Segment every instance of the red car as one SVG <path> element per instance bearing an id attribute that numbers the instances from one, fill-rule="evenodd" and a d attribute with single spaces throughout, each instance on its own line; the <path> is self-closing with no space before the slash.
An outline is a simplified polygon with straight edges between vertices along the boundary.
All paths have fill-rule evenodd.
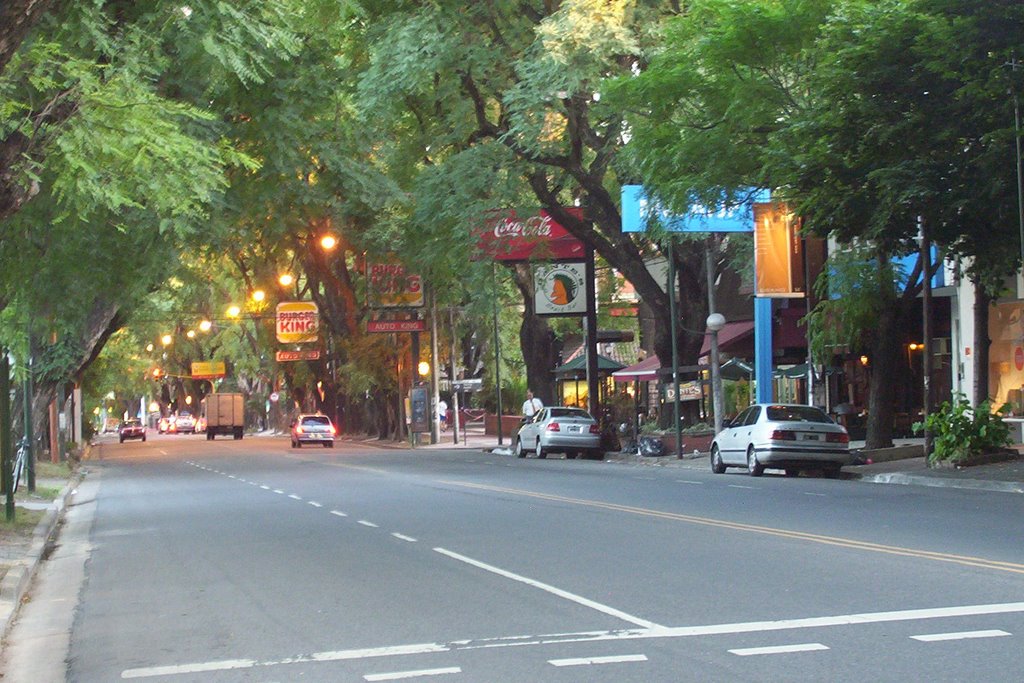
<path id="1" fill-rule="evenodd" d="M 138 419 L 128 419 L 121 424 L 119 430 L 119 442 L 122 443 L 127 439 L 141 439 L 144 443 L 146 440 L 146 429 Z"/>

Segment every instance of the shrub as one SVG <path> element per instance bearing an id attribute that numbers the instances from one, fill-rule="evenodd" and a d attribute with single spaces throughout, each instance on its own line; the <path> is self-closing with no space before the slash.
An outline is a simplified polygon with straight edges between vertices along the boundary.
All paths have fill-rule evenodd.
<path id="1" fill-rule="evenodd" d="M 934 437 L 934 451 L 929 457 L 929 462 L 949 461 L 955 463 L 962 463 L 980 455 L 1008 446 L 1011 442 L 1009 426 L 1002 420 L 1005 406 L 993 412 L 989 401 L 982 402 L 977 408 L 972 407 L 962 394 L 957 394 L 953 403 L 944 402 L 936 412 L 929 414 L 924 422 L 914 422 L 913 429 L 915 433 L 923 432 L 926 426 Z"/>

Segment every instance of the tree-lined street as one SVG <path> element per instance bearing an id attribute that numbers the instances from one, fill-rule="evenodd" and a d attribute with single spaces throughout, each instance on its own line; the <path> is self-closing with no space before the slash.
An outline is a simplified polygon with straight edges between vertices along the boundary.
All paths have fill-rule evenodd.
<path id="1" fill-rule="evenodd" d="M 103 444 L 75 498 L 66 529 L 6 650 L 6 680 L 20 680 L 33 669 L 10 664 L 48 644 L 30 629 L 42 611 L 72 612 L 68 680 L 234 681 L 239 680 L 388 680 L 426 674 L 458 680 L 1008 680 L 1015 673 L 1024 621 L 1022 544 L 994 521 L 1021 515 L 1018 495 L 887 486 L 813 478 L 717 476 L 697 471 L 560 460 L 525 460 L 474 451 L 406 451 L 339 443 L 335 449 L 291 449 L 279 438 L 233 441 L 155 438 L 145 443 Z M 80 591 L 62 575 L 70 563 L 85 567 Z M 55 590 L 80 598 L 54 602 Z M 79 549 L 75 560 L 60 557 L 64 549 Z"/>

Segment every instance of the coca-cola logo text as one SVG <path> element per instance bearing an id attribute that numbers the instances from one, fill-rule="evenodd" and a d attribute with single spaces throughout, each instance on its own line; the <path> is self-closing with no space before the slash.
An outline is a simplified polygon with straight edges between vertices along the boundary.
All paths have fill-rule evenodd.
<path id="1" fill-rule="evenodd" d="M 535 216 L 522 220 L 514 218 L 505 218 L 495 224 L 493 232 L 495 237 L 502 238 L 529 237 L 549 237 L 552 232 L 552 221 L 547 215 L 542 216 Z"/>

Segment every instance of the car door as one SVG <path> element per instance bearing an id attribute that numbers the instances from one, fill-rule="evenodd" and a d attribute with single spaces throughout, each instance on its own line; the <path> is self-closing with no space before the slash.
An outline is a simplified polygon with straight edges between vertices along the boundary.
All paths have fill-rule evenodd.
<path id="1" fill-rule="evenodd" d="M 538 426 L 549 410 L 545 408 L 534 413 L 534 415 L 526 419 L 520 427 L 518 434 L 525 450 L 533 450 L 535 446 L 537 439 Z"/>
<path id="2" fill-rule="evenodd" d="M 740 459 L 746 456 L 738 456 L 737 452 L 741 447 L 738 441 L 738 435 L 737 431 L 743 424 L 747 416 L 751 409 L 749 408 L 743 411 L 727 426 L 723 428 L 722 432 L 718 435 L 717 440 L 723 462 L 731 464 L 735 464 Z"/>
<path id="3" fill-rule="evenodd" d="M 741 462 L 746 463 L 747 457 L 747 450 L 754 440 L 754 435 L 758 421 L 762 411 L 762 406 L 756 405 L 750 407 L 743 422 L 742 426 L 737 427 L 737 454 Z"/>

